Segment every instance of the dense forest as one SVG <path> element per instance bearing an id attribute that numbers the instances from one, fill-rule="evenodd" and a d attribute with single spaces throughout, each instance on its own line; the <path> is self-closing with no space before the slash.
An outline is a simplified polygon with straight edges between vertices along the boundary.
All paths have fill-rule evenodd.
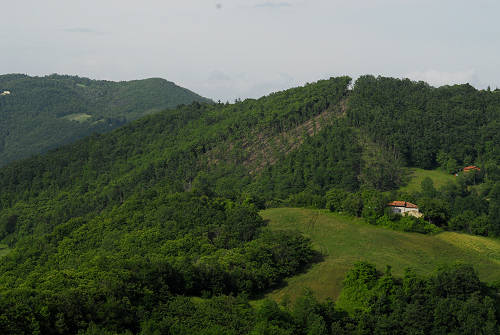
<path id="1" fill-rule="evenodd" d="M 157 78 L 124 82 L 98 81 L 74 76 L 53 75 L 42 77 L 34 77 L 18 74 L 0 75 L 0 94 L 6 91 L 10 94 L 0 95 L 0 167 L 12 161 L 32 156 L 74 141 L 96 132 L 106 132 L 145 115 L 182 104 L 189 104 L 194 101 L 209 102 L 209 100 L 165 80 Z"/>
<path id="2" fill-rule="evenodd" d="M 146 116 L 107 134 L 96 134 L 42 155 L 11 163 L 0 169 L 0 238 L 11 250 L 0 259 L 0 330 L 7 334 L 96 334 L 111 333 L 172 334 L 322 334 L 422 333 L 497 334 L 500 309 L 497 286 L 480 282 L 472 267 L 454 264 L 438 270 L 435 275 L 421 278 L 410 270 L 403 278 L 394 278 L 388 268 L 384 274 L 365 262 L 356 264 L 346 278 L 341 300 L 352 309 L 343 311 L 330 301 L 316 301 L 309 292 L 295 302 L 264 302 L 255 308 L 248 303 L 321 259 L 307 238 L 294 231 L 270 231 L 258 213 L 259 209 L 277 206 L 308 206 L 327 209 L 365 218 L 368 223 L 409 231 L 432 234 L 444 229 L 491 236 L 500 236 L 500 91 L 479 91 L 467 85 L 435 88 L 422 82 L 369 76 L 359 78 L 351 90 L 349 77 L 332 78 L 256 99 L 216 104 L 195 102 Z M 409 166 L 457 173 L 456 181 L 439 188 L 426 178 L 418 191 L 403 192 L 398 189 L 407 182 L 405 174 Z M 419 219 L 394 215 L 386 211 L 386 202 L 397 199 L 416 202 L 425 216 Z M 466 173 L 460 170 L 467 165 L 476 165 L 482 169 Z"/>

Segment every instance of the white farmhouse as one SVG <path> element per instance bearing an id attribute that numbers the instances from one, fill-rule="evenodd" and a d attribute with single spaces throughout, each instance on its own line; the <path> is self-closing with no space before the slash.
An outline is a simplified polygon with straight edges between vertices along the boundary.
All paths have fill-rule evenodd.
<path id="1" fill-rule="evenodd" d="M 393 201 L 389 203 L 388 204 L 388 205 L 391 209 L 393 213 L 395 213 L 403 215 L 410 215 L 419 218 L 423 216 L 423 214 L 419 212 L 419 210 L 418 206 L 412 203 L 404 201 Z"/>

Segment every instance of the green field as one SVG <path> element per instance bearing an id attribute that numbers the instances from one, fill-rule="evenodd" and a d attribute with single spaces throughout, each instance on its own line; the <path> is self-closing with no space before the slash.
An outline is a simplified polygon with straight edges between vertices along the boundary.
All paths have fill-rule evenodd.
<path id="1" fill-rule="evenodd" d="M 421 182 L 427 177 L 431 178 L 433 182 L 436 189 L 438 189 L 443 186 L 449 182 L 455 182 L 457 178 L 453 175 L 441 170 L 427 170 L 416 168 L 411 168 L 407 170 L 407 175 L 408 181 L 406 185 L 400 188 L 400 191 L 407 192 L 414 192 L 421 191 Z"/>
<path id="2" fill-rule="evenodd" d="M 63 117 L 63 119 L 70 120 L 68 121 L 83 122 L 87 121 L 92 117 L 90 114 L 82 113 L 76 113 L 74 114 L 70 114 Z"/>
<path id="3" fill-rule="evenodd" d="M 8 246 L 4 244 L 0 244 L 0 257 L 4 257 L 3 256 L 8 254 L 9 253 L 11 249 Z"/>
<path id="4" fill-rule="evenodd" d="M 405 268 L 411 267 L 421 274 L 432 273 L 438 266 L 448 263 L 459 262 L 472 264 L 478 272 L 481 280 L 488 282 L 500 280 L 500 240 L 451 232 L 445 232 L 432 236 L 394 231 L 364 223 L 361 219 L 348 217 L 322 210 L 295 208 L 278 208 L 261 211 L 261 216 L 269 222 L 269 227 L 274 230 L 285 229 L 299 230 L 312 239 L 315 249 L 324 254 L 324 260 L 315 264 L 305 272 L 289 279 L 287 285 L 267 294 L 271 298 L 280 301 L 286 296 L 292 299 L 301 294 L 305 288 L 310 288 L 320 299 L 328 297 L 337 298 L 341 290 L 343 278 L 354 262 L 364 260 L 376 265 L 379 270 L 383 271 L 387 265 L 391 265 L 393 274 L 401 277 Z"/>

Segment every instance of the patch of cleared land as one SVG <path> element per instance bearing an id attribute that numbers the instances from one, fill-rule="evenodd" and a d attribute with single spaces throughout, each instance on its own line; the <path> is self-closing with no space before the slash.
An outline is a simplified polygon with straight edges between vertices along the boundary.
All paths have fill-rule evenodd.
<path id="1" fill-rule="evenodd" d="M 329 297 L 336 299 L 341 291 L 343 278 L 354 262 L 362 260 L 375 264 L 379 270 L 384 271 L 387 264 L 391 265 L 393 274 L 402 277 L 405 268 L 411 267 L 421 274 L 431 273 L 441 265 L 457 262 L 472 264 L 478 272 L 481 280 L 488 282 L 500 280 L 500 240 L 451 232 L 445 232 L 432 236 L 394 231 L 364 223 L 361 219 L 344 216 L 324 210 L 318 210 L 295 208 L 278 208 L 261 211 L 261 216 L 268 221 L 271 230 L 290 229 L 299 230 L 311 239 L 315 249 L 324 254 L 324 260 L 311 266 L 306 272 L 288 279 L 287 285 L 269 293 L 268 297 L 281 301 L 286 295 L 293 299 L 302 294 L 304 288 L 309 288 L 321 299 Z"/>
<path id="2" fill-rule="evenodd" d="M 82 113 L 76 113 L 74 114 L 70 114 L 63 117 L 63 119 L 69 120 L 70 121 L 83 122 L 87 121 L 92 117 L 90 114 Z"/>
<path id="3" fill-rule="evenodd" d="M 10 252 L 11 249 L 6 245 L 4 244 L 0 244 L 0 257 L 2 257 L 6 255 Z"/>
<path id="4" fill-rule="evenodd" d="M 408 173 L 407 179 L 409 179 L 408 183 L 404 186 L 400 188 L 400 191 L 409 192 L 416 192 L 421 190 L 421 182 L 427 177 L 431 178 L 433 182 L 436 189 L 438 189 L 446 184 L 450 182 L 456 182 L 456 177 L 453 175 L 441 170 L 427 170 L 416 168 L 407 169 Z"/>

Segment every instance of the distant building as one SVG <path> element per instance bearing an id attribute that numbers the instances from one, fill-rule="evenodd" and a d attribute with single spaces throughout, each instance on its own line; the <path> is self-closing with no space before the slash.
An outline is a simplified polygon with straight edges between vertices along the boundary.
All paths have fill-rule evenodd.
<path id="1" fill-rule="evenodd" d="M 468 172 L 473 170 L 480 171 L 480 168 L 476 166 L 472 165 L 470 166 L 464 167 L 463 170 L 464 172 Z"/>
<path id="2" fill-rule="evenodd" d="M 423 214 L 419 212 L 419 210 L 418 206 L 412 203 L 404 201 L 394 201 L 387 204 L 391 209 L 393 213 L 395 213 L 403 215 L 410 215 L 419 218 L 423 216 Z"/>
<path id="3" fill-rule="evenodd" d="M 4 91 L 0 94 L 0 96 L 10 95 L 12 93 L 10 91 L 6 90 Z"/>

